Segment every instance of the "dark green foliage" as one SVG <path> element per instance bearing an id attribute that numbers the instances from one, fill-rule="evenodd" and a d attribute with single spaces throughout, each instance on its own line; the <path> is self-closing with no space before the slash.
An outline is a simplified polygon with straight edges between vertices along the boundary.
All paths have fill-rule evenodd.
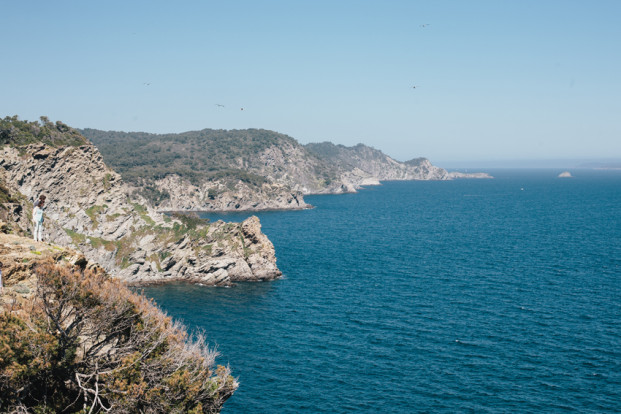
<path id="1" fill-rule="evenodd" d="M 256 129 L 240 130 L 215 130 L 207 129 L 176 134 L 166 134 L 162 135 L 137 132 L 132 133 L 87 129 L 80 131 L 98 147 L 108 165 L 120 172 L 125 180 L 146 188 L 142 194 L 155 204 L 163 202 L 158 194 L 148 189 L 154 180 L 162 179 L 168 175 L 177 175 L 197 186 L 211 180 L 224 184 L 224 188 L 210 190 L 207 196 L 211 200 L 216 199 L 225 188 L 232 191 L 240 181 L 252 188 L 260 188 L 265 184 L 272 184 L 266 174 L 279 179 L 291 174 L 291 169 L 300 165 L 293 166 L 290 159 L 279 159 L 281 149 L 285 158 L 290 151 L 302 156 L 311 180 L 315 179 L 325 185 L 338 181 L 343 172 L 334 160 L 309 150 L 291 137 L 272 131 Z M 274 156 L 278 162 L 273 166 L 269 166 L 259 155 L 269 149 L 275 149 Z"/>
<path id="2" fill-rule="evenodd" d="M 312 152 L 323 158 L 330 159 L 337 159 L 343 150 L 348 148 L 342 145 L 337 145 L 327 141 L 320 143 L 310 143 L 305 145 L 306 148 Z"/>
<path id="3" fill-rule="evenodd" d="M 171 216 L 181 221 L 186 228 L 186 231 L 191 230 L 195 230 L 199 226 L 203 226 L 209 224 L 209 219 L 204 219 L 199 217 L 197 213 L 193 212 L 172 212 Z"/>
<path id="4" fill-rule="evenodd" d="M 350 170 L 358 166 L 357 160 L 355 158 L 359 151 L 369 148 L 360 143 L 354 147 L 349 147 L 339 144 L 337 145 L 327 141 L 320 143 L 310 143 L 305 145 L 306 149 L 320 158 L 327 161 L 332 165 L 344 170 Z M 327 184 L 331 182 L 331 180 L 336 178 L 336 174 L 323 173 L 324 179 Z"/>
<path id="5" fill-rule="evenodd" d="M 249 172 L 245 170 L 237 169 L 226 169 L 213 173 L 207 174 L 208 179 L 224 180 L 226 182 L 234 182 L 239 180 L 248 184 L 259 187 L 268 181 L 265 177 Z"/>
<path id="6" fill-rule="evenodd" d="M 410 160 L 406 161 L 405 160 L 404 164 L 415 167 L 420 165 L 425 161 L 427 161 L 427 158 L 421 157 Z"/>
<path id="7" fill-rule="evenodd" d="M 164 190 L 158 190 L 155 186 L 151 184 L 144 185 L 139 193 L 152 202 L 154 206 L 158 206 L 160 204 L 164 201 L 170 199 L 170 195 L 168 191 Z"/>
<path id="8" fill-rule="evenodd" d="M 0 146 L 8 145 L 15 146 L 22 146 L 40 142 L 54 147 L 69 146 L 79 146 L 88 144 L 88 141 L 79 132 L 59 121 L 52 123 L 47 117 L 41 117 L 41 124 L 37 121 L 32 122 L 19 120 L 17 116 L 9 117 L 0 120 Z"/>
<path id="9" fill-rule="evenodd" d="M 207 129 L 176 134 L 153 134 L 138 132 L 101 131 L 92 129 L 85 129 L 80 131 L 96 145 L 102 154 L 106 163 L 120 173 L 126 181 L 142 184 L 142 179 L 151 180 L 161 179 L 170 174 L 176 174 L 196 184 L 208 179 L 223 179 L 233 181 L 241 180 L 251 185 L 259 186 L 268 181 L 264 177 L 248 172 L 246 168 L 240 168 L 240 164 L 245 165 L 252 162 L 256 155 L 268 148 L 285 144 L 299 145 L 293 138 L 272 131 L 256 129 L 240 130 L 213 130 Z"/>

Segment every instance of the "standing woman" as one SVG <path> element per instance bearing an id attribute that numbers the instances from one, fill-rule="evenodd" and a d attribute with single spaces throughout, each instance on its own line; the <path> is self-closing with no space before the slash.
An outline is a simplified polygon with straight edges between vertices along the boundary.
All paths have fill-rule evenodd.
<path id="1" fill-rule="evenodd" d="M 45 203 L 46 196 L 41 195 L 39 199 L 36 203 L 33 211 L 34 233 L 34 241 L 42 241 L 43 221 L 43 210 Z"/>

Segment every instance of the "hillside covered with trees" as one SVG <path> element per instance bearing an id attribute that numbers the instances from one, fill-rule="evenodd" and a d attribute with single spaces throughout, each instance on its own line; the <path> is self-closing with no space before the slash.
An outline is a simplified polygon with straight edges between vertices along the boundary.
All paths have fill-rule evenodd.
<path id="1" fill-rule="evenodd" d="M 291 137 L 272 131 L 258 129 L 236 130 L 217 130 L 207 129 L 176 134 L 151 134 L 140 132 L 122 132 L 85 129 L 81 132 L 100 149 L 106 163 L 123 175 L 124 179 L 140 187 L 144 195 L 158 206 L 174 206 L 177 198 L 193 198 L 192 208 L 207 209 L 216 204 L 224 209 L 241 209 L 245 204 L 232 201 L 226 203 L 218 202 L 221 195 L 235 193 L 237 198 L 251 198 L 268 199 L 276 196 L 288 200 L 283 208 L 289 208 L 292 197 L 299 200 L 305 194 L 353 192 L 362 185 L 381 180 L 426 179 L 447 179 L 446 171 L 432 166 L 425 158 L 401 164 L 380 151 L 362 144 L 353 147 L 324 143 L 302 145 Z M 197 187 L 192 193 L 180 191 L 178 178 Z M 195 193 L 205 193 L 206 197 L 196 197 Z M 253 202 L 245 206 L 253 210 Z M 295 206 L 304 207 L 305 203 L 301 202 Z"/>
<path id="2" fill-rule="evenodd" d="M 5 145 L 18 146 L 22 146 L 34 143 L 43 143 L 52 147 L 71 146 L 78 146 L 88 144 L 88 141 L 76 130 L 59 121 L 52 123 L 47 117 L 42 116 L 39 121 L 30 122 L 25 120 L 21 120 L 16 116 L 0 118 L 0 147 Z"/>
<path id="3" fill-rule="evenodd" d="M 157 180 L 171 174 L 176 174 L 195 183 L 207 179 L 235 178 L 259 186 L 267 180 L 263 177 L 248 170 L 254 157 L 272 146 L 299 145 L 293 138 L 271 131 L 257 129 L 241 130 L 215 130 L 207 129 L 176 134 L 153 134 L 138 132 L 103 131 L 92 129 L 83 129 L 82 133 L 99 148 L 107 164 L 121 174 L 126 181 L 135 182 L 143 180 Z"/>

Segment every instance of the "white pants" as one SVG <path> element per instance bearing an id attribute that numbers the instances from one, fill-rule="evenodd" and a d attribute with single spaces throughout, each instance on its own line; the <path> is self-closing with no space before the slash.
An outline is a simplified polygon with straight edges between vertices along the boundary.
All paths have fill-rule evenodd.
<path id="1" fill-rule="evenodd" d="M 42 241 L 42 238 L 43 226 L 41 222 L 35 222 L 34 232 L 33 236 L 35 241 Z"/>

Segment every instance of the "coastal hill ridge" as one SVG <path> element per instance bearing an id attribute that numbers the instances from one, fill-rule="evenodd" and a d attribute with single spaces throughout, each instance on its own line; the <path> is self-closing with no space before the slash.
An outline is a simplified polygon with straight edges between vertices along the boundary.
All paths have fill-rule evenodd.
<path id="1" fill-rule="evenodd" d="M 116 170 L 145 197 L 161 210 L 235 211 L 277 209 L 301 209 L 309 207 L 303 197 L 310 194 L 334 194 L 354 192 L 366 185 L 376 185 L 385 180 L 447 180 L 455 178 L 482 178 L 485 176 L 462 174 L 457 176 L 433 165 L 425 157 L 403 162 L 397 161 L 377 149 L 361 144 L 351 147 L 326 142 L 303 145 L 293 138 L 281 133 L 262 129 L 228 130 L 206 129 L 175 134 L 152 134 L 140 132 L 125 132 L 84 129 L 80 131 L 99 148 L 107 164 Z"/>

